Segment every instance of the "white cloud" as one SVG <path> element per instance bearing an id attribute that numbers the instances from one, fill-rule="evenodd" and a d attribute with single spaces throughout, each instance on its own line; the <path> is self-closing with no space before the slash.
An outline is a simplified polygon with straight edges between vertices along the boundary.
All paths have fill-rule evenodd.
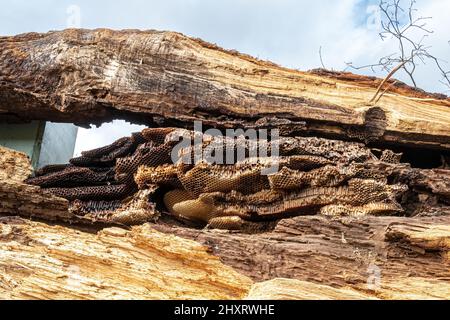
<path id="1" fill-rule="evenodd" d="M 122 120 L 117 120 L 110 123 L 104 123 L 101 127 L 88 129 L 83 128 L 79 128 L 78 133 L 77 139 L 74 152 L 74 156 L 80 156 L 82 151 L 94 149 L 103 146 L 107 145 L 120 138 L 126 136 L 130 136 L 132 132 L 137 132 L 143 130 L 145 126 L 131 124 Z"/>

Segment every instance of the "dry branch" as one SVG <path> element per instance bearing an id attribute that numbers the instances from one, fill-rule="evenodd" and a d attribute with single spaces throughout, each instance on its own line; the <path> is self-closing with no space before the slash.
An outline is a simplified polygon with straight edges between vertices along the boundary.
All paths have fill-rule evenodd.
<path id="1" fill-rule="evenodd" d="M 179 33 L 151 31 L 71 30 L 41 34 L 33 33 L 0 38 L 0 117 L 7 121 L 27 121 L 33 118 L 82 124 L 101 123 L 118 117 L 149 124 L 191 126 L 194 120 L 202 120 L 205 126 L 222 127 L 249 127 L 264 121 L 268 124 L 281 122 L 293 132 L 349 138 L 356 128 L 361 139 L 450 150 L 450 100 L 444 96 L 430 94 L 402 85 L 396 85 L 375 107 L 367 104 L 376 91 L 381 80 L 347 73 L 336 73 L 323 71 L 303 72 L 288 69 L 232 51 L 228 51 L 200 40 L 189 38 Z M 373 113 L 378 114 L 378 122 L 373 119 Z"/>

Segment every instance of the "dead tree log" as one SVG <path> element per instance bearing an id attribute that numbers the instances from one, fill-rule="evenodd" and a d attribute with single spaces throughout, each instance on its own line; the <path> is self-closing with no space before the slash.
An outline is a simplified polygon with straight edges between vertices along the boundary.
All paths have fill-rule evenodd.
<path id="1" fill-rule="evenodd" d="M 262 281 L 277 278 L 287 278 L 334 286 L 338 288 L 348 287 L 370 293 L 380 298 L 395 299 L 434 297 L 449 297 L 450 281 L 450 262 L 449 258 L 450 242 L 450 217 L 416 218 L 387 217 L 333 218 L 319 216 L 311 216 L 280 220 L 271 231 L 254 234 L 248 234 L 219 230 L 197 230 L 171 224 L 158 224 L 154 227 L 159 231 L 195 240 L 207 246 L 212 254 L 219 256 L 222 262 L 256 281 Z"/>
<path id="2" fill-rule="evenodd" d="M 450 99 L 444 96 L 425 93 L 402 84 L 394 85 L 376 105 L 368 103 L 382 80 L 348 73 L 336 73 L 324 71 L 302 72 L 288 69 L 232 51 L 228 51 L 214 45 L 173 32 L 148 31 L 72 30 L 42 34 L 32 33 L 0 38 L 0 117 L 5 121 L 24 121 L 40 119 L 81 124 L 101 123 L 118 117 L 148 124 L 192 126 L 194 120 L 201 120 L 205 125 L 219 128 L 260 126 L 274 124 L 291 132 L 343 138 L 358 138 L 365 141 L 378 141 L 403 145 L 450 150 Z"/>
<path id="3" fill-rule="evenodd" d="M 284 221 L 269 234 L 251 235 L 214 231 L 201 231 L 176 227 L 163 230 L 183 237 L 157 232 L 151 224 L 134 227 L 130 230 L 110 228 L 95 232 L 88 232 L 64 226 L 55 226 L 14 217 L 2 217 L 0 223 L 0 299 L 239 299 L 243 298 L 258 299 L 448 299 L 450 290 L 448 261 L 442 255 L 448 248 L 448 231 L 428 223 L 415 220 L 404 226 L 396 225 L 394 220 L 368 220 L 357 222 L 334 221 L 322 221 L 314 227 L 310 217 Z M 386 224 L 391 224 L 387 231 L 393 238 L 386 243 L 383 239 Z M 379 278 L 374 273 L 380 268 Z M 262 283 L 257 280 L 271 279 Z M 156 229 L 164 229 L 161 224 Z"/>
<path id="4" fill-rule="evenodd" d="M 261 192 L 288 177 L 288 186 L 307 187 L 306 192 L 256 205 L 251 197 L 236 194 L 243 184 L 243 177 L 254 176 L 253 170 L 224 171 L 233 182 L 228 190 L 223 190 L 221 177 L 215 175 L 224 168 L 198 166 L 173 177 L 167 155 L 174 146 L 158 141 L 172 129 L 148 130 L 117 141 L 110 146 L 86 152 L 69 165 L 48 167 L 35 173 L 28 186 L 22 182 L 31 170 L 28 163 L 0 150 L 0 215 L 31 217 L 55 220 L 61 227 L 7 216 L 0 219 L 0 298 L 262 298 L 266 289 L 275 297 L 368 298 L 449 298 L 449 204 L 450 98 L 416 90 L 402 84 L 395 85 L 375 104 L 369 103 L 381 79 L 325 71 L 301 72 L 287 69 L 172 32 L 101 30 L 71 30 L 0 38 L 0 121 L 24 122 L 35 119 L 69 122 L 85 125 L 121 118 L 148 124 L 190 127 L 195 119 L 212 128 L 278 128 L 282 130 L 288 157 L 298 156 L 303 168 L 288 168 L 260 183 Z M 170 202 L 153 199 L 153 186 L 171 183 L 208 202 L 196 203 L 195 210 L 213 204 L 213 211 L 221 215 L 238 200 L 245 205 L 232 209 L 253 228 L 236 231 L 213 230 L 165 215 L 155 223 L 125 229 L 115 228 L 98 231 L 101 218 L 108 223 L 139 224 L 158 218 L 156 207 Z M 415 168 L 412 155 L 401 158 L 394 152 L 387 150 L 378 155 L 364 144 L 298 136 L 310 135 L 359 140 L 385 146 L 437 149 L 442 163 L 430 163 L 429 154 L 425 154 L 425 169 Z M 199 172 L 209 173 L 220 190 L 206 186 L 192 189 Z M 374 217 L 360 213 L 397 213 L 397 200 L 406 216 Z M 66 221 L 95 223 L 79 230 L 64 225 Z M 182 207 L 197 199 L 177 200 L 179 219 L 186 214 Z M 270 220 L 256 219 L 252 211 L 275 213 Z M 307 213 L 321 213 L 329 215 L 291 216 L 300 207 Z M 71 212 L 66 200 L 51 195 L 37 185 L 73 201 Z M 291 294 L 292 288 L 310 291 L 311 295 Z M 165 172 L 168 176 L 154 180 L 154 172 Z M 347 212 L 358 213 L 353 216 L 340 216 Z"/>
<path id="5" fill-rule="evenodd" d="M 0 299 L 199 299 L 203 298 L 216 299 L 237 299 L 245 297 L 252 283 L 250 279 L 225 266 L 216 258 L 207 253 L 204 247 L 193 241 L 165 235 L 150 229 L 148 225 L 136 228 L 132 231 L 116 228 L 105 229 L 96 234 L 84 232 L 61 226 L 53 226 L 12 217 L 0 218 Z"/>
<path id="6" fill-rule="evenodd" d="M 68 208 L 69 202 L 65 199 L 57 197 L 38 187 L 26 184 L 23 181 L 32 173 L 32 168 L 28 157 L 23 153 L 6 148 L 0 146 L 0 215 L 22 215 L 28 217 L 35 217 L 47 220 L 57 220 L 62 221 L 75 220 L 74 216 L 68 212 Z"/>
<path id="7" fill-rule="evenodd" d="M 435 210 L 430 212 L 431 217 L 351 217 L 301 216 L 262 224 L 260 230 L 234 232 L 221 230 L 195 229 L 164 215 L 156 224 L 148 224 L 127 230 L 116 228 L 102 230 L 98 223 L 78 229 L 66 226 L 64 222 L 87 222 L 67 211 L 67 201 L 55 197 L 38 188 L 21 182 L 28 173 L 30 167 L 25 155 L 0 148 L 5 179 L 0 180 L 0 214 L 12 216 L 19 215 L 55 221 L 63 225 L 57 226 L 10 217 L 0 218 L 0 298 L 66 298 L 85 299 L 114 298 L 221 298 L 360 299 L 376 298 L 393 299 L 434 298 L 449 299 L 449 257 L 450 217 L 434 202 Z M 449 170 L 420 170 L 416 173 L 407 166 L 379 162 L 380 170 L 397 170 L 398 176 L 408 176 L 411 188 L 418 188 L 418 198 L 435 195 L 447 199 L 446 175 Z M 113 217 L 137 217 L 154 212 L 148 201 L 148 195 L 144 193 L 143 198 L 137 197 L 130 204 L 113 213 Z M 47 167 L 44 171 L 61 170 L 60 167 Z M 181 264 L 184 272 L 178 272 Z M 189 280 L 194 274 L 196 281 Z"/>

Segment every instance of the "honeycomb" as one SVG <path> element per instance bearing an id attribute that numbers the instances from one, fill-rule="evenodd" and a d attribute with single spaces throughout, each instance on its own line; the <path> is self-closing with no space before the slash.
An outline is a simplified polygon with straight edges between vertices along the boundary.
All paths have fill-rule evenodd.
<path id="1" fill-rule="evenodd" d="M 147 221 L 159 216 L 157 208 L 162 208 L 176 218 L 193 222 L 213 228 L 237 229 L 245 225 L 302 214 L 345 215 L 359 216 L 369 214 L 400 214 L 403 208 L 396 200 L 407 188 L 404 184 L 388 184 L 389 171 L 386 164 L 399 162 L 401 155 L 388 150 L 384 151 L 379 159 L 361 143 L 348 142 L 308 137 L 282 137 L 275 141 L 278 145 L 278 154 L 272 154 L 275 149 L 266 140 L 267 154 L 260 156 L 256 153 L 262 140 L 252 141 L 248 139 L 204 136 L 201 142 L 202 159 L 196 159 L 197 146 L 190 146 L 175 150 L 181 136 L 193 140 L 198 134 L 188 130 L 171 128 L 149 128 L 118 140 L 107 146 L 83 152 L 81 156 L 70 160 L 69 164 L 48 166 L 36 171 L 34 176 L 28 179 L 27 183 L 39 186 L 58 196 L 69 199 L 71 210 L 77 215 L 98 220 L 130 225 Z M 226 164 L 213 163 L 215 158 L 229 160 Z M 187 156 L 174 163 L 172 157 L 176 152 L 178 156 Z M 161 202 L 154 197 L 157 190 L 162 190 Z M 230 150 L 234 154 L 231 158 L 227 157 Z M 236 156 L 239 151 L 244 158 Z M 188 159 L 188 164 L 180 161 Z"/>

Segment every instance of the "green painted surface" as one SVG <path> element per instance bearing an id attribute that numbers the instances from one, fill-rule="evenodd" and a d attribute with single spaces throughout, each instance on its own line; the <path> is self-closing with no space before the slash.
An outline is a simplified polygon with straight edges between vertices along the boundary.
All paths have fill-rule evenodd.
<path id="1" fill-rule="evenodd" d="M 34 121 L 27 124 L 8 124 L 0 123 L 0 145 L 26 153 L 30 158 L 34 168 L 38 168 L 48 164 L 61 163 L 66 163 L 73 155 L 77 133 L 77 127 L 71 124 L 63 124 L 39 121 Z"/>
<path id="2" fill-rule="evenodd" d="M 0 145 L 26 153 L 31 159 L 33 166 L 36 166 L 39 159 L 40 147 L 43 131 L 44 133 L 45 123 L 40 121 L 34 121 L 27 124 L 0 124 Z"/>

